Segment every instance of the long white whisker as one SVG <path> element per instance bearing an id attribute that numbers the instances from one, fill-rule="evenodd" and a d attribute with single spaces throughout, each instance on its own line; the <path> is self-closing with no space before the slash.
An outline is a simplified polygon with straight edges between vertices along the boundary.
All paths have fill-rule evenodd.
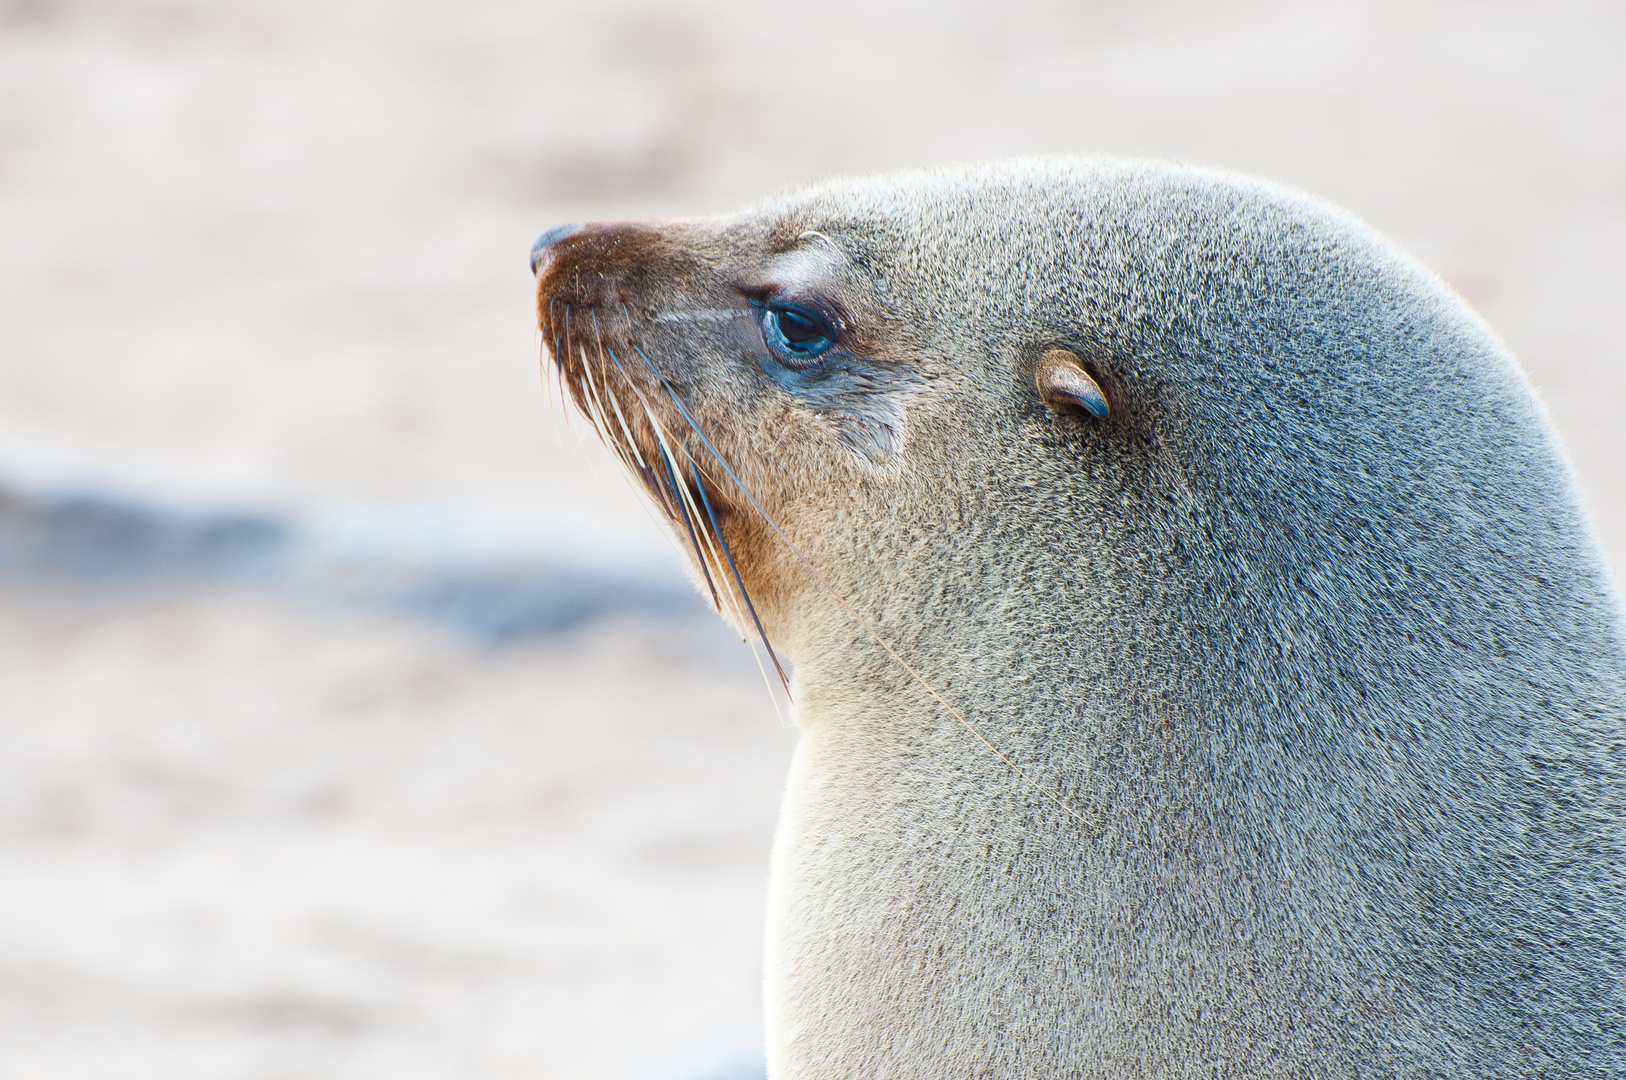
<path id="1" fill-rule="evenodd" d="M 563 398 L 562 376 L 559 371 L 558 351 L 556 346 L 551 352 L 554 362 L 544 365 L 554 370 L 545 373 L 544 381 L 550 416 L 557 447 L 562 457 L 564 453 L 563 433 L 566 428 L 565 412 Z"/>
<path id="2" fill-rule="evenodd" d="M 580 453 L 590 472 L 596 479 L 603 480 L 584 443 L 585 432 L 578 430 L 574 418 L 575 410 L 566 407 L 567 430 L 574 442 L 576 450 Z M 559 375 L 562 395 L 568 395 L 573 399 L 583 395 L 578 394 L 579 386 L 570 376 L 565 366 L 561 362 Z M 565 307 L 565 318 L 561 343 L 565 351 L 560 356 L 568 355 L 568 350 L 575 345 L 571 330 L 572 307 L 567 303 Z M 591 411 L 584 405 L 580 411 L 591 423 Z"/>
<path id="3" fill-rule="evenodd" d="M 705 487 L 691 458 L 691 466 L 694 470 L 694 480 L 700 500 L 729 569 L 754 626 L 773 664 L 788 697 L 790 693 L 788 678 L 774 651 L 742 578 L 712 506 Z"/>
<path id="4" fill-rule="evenodd" d="M 697 551 L 708 585 L 712 588 L 714 601 L 718 598 L 715 580 L 728 580 L 722 573 L 723 561 L 717 551 L 715 541 L 720 540 L 704 527 L 708 519 L 701 515 L 686 484 L 679 483 L 674 475 L 673 482 L 680 499 L 684 500 L 699 535 L 705 539 L 707 552 Z M 611 350 L 605 349 L 606 354 L 638 400 L 659 446 L 669 463 L 675 463 L 678 459 L 672 449 L 672 444 L 642 391 L 630 378 Z M 726 586 L 722 591 L 728 598 L 736 626 L 743 626 L 745 621 L 731 591 Z M 693 465 L 693 457 L 685 452 L 684 457 Z M 742 632 L 742 641 L 747 640 Z"/>
<path id="5" fill-rule="evenodd" d="M 789 697 L 789 680 L 773 649 L 742 580 L 706 494 L 703 482 L 699 478 L 698 464 L 692 455 L 685 455 L 695 473 L 695 481 L 710 529 L 709 541 L 714 541 L 714 550 L 719 547 L 725 561 L 739 596 L 778 674 L 785 692 Z M 664 454 L 671 460 L 670 446 L 647 398 L 625 370 L 612 350 L 605 348 L 604 353 L 639 399 Z M 677 484 L 681 497 L 687 499 L 690 507 L 694 504 L 685 484 Z M 731 604 L 737 626 L 743 626 L 744 622 L 737 604 Z M 721 565 L 717 565 L 718 575 L 721 578 Z"/>
<path id="6" fill-rule="evenodd" d="M 670 517 L 663 507 L 659 517 L 652 503 L 656 496 L 647 484 L 639 482 L 635 477 L 641 474 L 653 479 L 653 470 L 643 458 L 637 440 L 633 439 L 620 409 L 617 396 L 606 385 L 605 392 L 609 393 L 628 446 L 643 470 L 642 474 L 632 467 L 616 471 L 622 480 L 635 492 L 639 506 L 680 560 L 687 556 L 667 525 Z M 577 353 L 585 375 L 589 371 L 584 347 L 569 338 L 569 326 L 572 309 L 566 304 L 565 334 L 556 337 L 555 357 L 564 357 L 572 345 L 578 346 Z M 597 469 L 584 444 L 585 432 L 577 432 L 573 420 L 576 410 L 566 407 L 563 411 L 566 422 L 566 427 L 594 475 L 598 476 Z M 562 405 L 566 392 L 567 371 L 564 364 L 556 362 L 555 366 Z M 594 400 L 582 392 L 581 412 L 594 424 Z"/>
<path id="7" fill-rule="evenodd" d="M 712 592 L 714 602 L 721 611 L 716 580 L 725 581 L 723 592 L 729 599 L 729 604 L 737 625 L 744 626 L 744 620 L 732 593 L 727 587 L 721 557 L 717 554 L 716 543 L 720 540 L 708 526 L 709 519 L 701 514 L 685 481 L 680 481 L 674 472 L 671 477 L 674 488 L 685 505 L 685 513 L 691 525 L 691 538 L 695 539 L 696 555 L 700 558 L 702 571 Z M 646 418 L 654 433 L 665 460 L 670 468 L 676 469 L 678 459 L 662 426 L 649 407 L 647 401 L 642 401 Z M 704 538 L 707 551 L 700 551 L 699 537 Z M 684 457 L 692 462 L 692 457 L 685 452 Z"/>
<path id="8" fill-rule="evenodd" d="M 645 468 L 649 467 L 645 461 L 636 442 L 633 438 L 622 411 L 616 393 L 606 384 L 604 391 L 610 402 L 622 432 L 639 465 Z"/>
<path id="9" fill-rule="evenodd" d="M 648 416 L 652 429 L 655 433 L 664 468 L 680 512 L 713 600 L 714 608 L 720 613 L 722 609 L 721 602 L 706 554 L 701 549 L 699 534 L 704 532 L 704 527 L 685 484 L 677 478 L 674 454 L 654 416 Z"/>
<path id="10" fill-rule="evenodd" d="M 637 442 L 633 437 L 621 409 L 617 395 L 606 378 L 603 392 L 608 396 L 628 446 L 636 458 L 639 465 L 647 469 L 651 467 L 645 462 Z M 595 338 L 602 366 L 605 350 L 596 312 L 594 318 Z"/>
<path id="11" fill-rule="evenodd" d="M 581 361 L 583 381 L 587 389 L 586 397 L 588 404 L 588 414 L 602 441 L 612 429 L 605 414 L 585 351 L 585 345 L 580 345 L 579 350 L 579 357 Z"/>
<path id="12" fill-rule="evenodd" d="M 720 595 L 714 580 L 721 578 L 722 560 L 716 550 L 713 533 L 707 526 L 709 518 L 701 518 L 687 487 L 677 480 L 675 474 L 668 473 L 686 505 L 685 523 L 716 607 L 721 613 L 724 596 L 735 627 L 744 627 L 746 620 L 735 593 L 726 587 Z M 757 650 L 756 642 L 742 632 L 741 640 L 748 648 L 763 680 L 777 718 L 782 725 L 786 720 L 778 704 L 778 696 Z M 669 467 L 672 461 L 670 445 L 660 424 L 649 408 L 648 402 L 639 394 L 639 399 L 644 408 L 646 418 L 656 437 L 665 462 Z M 702 552 L 699 538 L 703 538 L 706 551 Z"/>

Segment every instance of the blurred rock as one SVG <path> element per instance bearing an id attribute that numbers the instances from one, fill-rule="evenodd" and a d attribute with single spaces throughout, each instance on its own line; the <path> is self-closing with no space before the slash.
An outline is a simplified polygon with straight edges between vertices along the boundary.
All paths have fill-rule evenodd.
<path id="1" fill-rule="evenodd" d="M 428 506 L 362 507 L 308 511 L 184 504 L 89 486 L 50 488 L 0 482 L 0 580 L 57 584 L 126 594 L 225 585 L 267 590 L 305 603 L 362 606 L 441 623 L 483 644 L 502 644 L 525 636 L 566 632 L 600 619 L 625 617 L 681 622 L 708 614 L 673 553 L 653 528 L 641 536 L 607 535 L 604 529 L 558 508 L 552 513 L 494 515 L 460 508 Z"/>

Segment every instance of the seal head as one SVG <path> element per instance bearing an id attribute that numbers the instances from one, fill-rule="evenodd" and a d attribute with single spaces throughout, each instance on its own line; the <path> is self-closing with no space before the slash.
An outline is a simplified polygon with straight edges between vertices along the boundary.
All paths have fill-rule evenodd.
<path id="1" fill-rule="evenodd" d="M 1555 437 L 1525 380 L 1487 327 L 1435 278 L 1351 216 L 1292 192 L 1228 174 L 1129 161 L 1032 160 L 827 184 L 726 218 L 585 226 L 551 242 L 538 278 L 540 326 L 571 395 L 682 535 L 701 585 L 731 620 L 794 660 L 798 745 L 774 853 L 768 952 L 769 1056 L 774 1077 L 1625 1075 L 1626 658 L 1620 609 Z"/>

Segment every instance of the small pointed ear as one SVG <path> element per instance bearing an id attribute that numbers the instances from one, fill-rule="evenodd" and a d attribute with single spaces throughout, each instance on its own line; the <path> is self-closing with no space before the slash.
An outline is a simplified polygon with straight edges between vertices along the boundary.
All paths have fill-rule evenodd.
<path id="1" fill-rule="evenodd" d="M 1106 419 L 1109 414 L 1108 400 L 1100 386 L 1085 369 L 1077 354 L 1061 349 L 1054 349 L 1042 354 L 1035 371 L 1035 381 L 1041 398 L 1050 409 L 1059 413 L 1075 408 L 1081 409 L 1098 419 Z"/>

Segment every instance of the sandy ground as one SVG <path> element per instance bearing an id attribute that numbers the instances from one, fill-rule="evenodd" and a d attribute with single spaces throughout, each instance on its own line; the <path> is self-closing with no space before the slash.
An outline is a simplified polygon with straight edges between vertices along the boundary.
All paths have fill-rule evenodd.
<path id="1" fill-rule="evenodd" d="M 1040 151 L 1180 158 L 1264 174 L 1351 207 L 1437 269 L 1501 331 L 1546 398 L 1617 562 L 1626 549 L 1626 347 L 1617 325 L 1626 294 L 1626 12 L 1616 2 L 1072 2 L 801 5 L 293 0 L 0 0 L 0 475 L 101 475 L 159 490 L 265 494 L 319 505 L 416 501 L 587 515 L 607 531 L 650 528 L 603 455 L 558 437 L 540 386 L 525 253 L 537 232 L 562 220 L 720 211 L 823 175 Z M 789 739 L 747 659 L 717 647 L 720 631 L 604 626 L 580 636 L 479 653 L 419 626 L 307 611 L 225 592 L 116 602 L 22 589 L 0 599 L 0 1078 L 639 1077 L 691 1043 L 753 1038 L 762 863 Z"/>
<path id="2" fill-rule="evenodd" d="M 697 631 L 686 645 L 636 626 L 604 626 L 571 642 L 481 655 L 414 627 L 303 613 L 239 595 L 193 596 L 102 608 L 71 598 L 11 593 L 0 616 L 0 954 L 0 1075 L 16 1079 L 641 1076 L 692 1044 L 750 1042 L 756 1030 L 762 864 L 792 730 L 764 707 L 765 690 L 722 634 Z"/>

